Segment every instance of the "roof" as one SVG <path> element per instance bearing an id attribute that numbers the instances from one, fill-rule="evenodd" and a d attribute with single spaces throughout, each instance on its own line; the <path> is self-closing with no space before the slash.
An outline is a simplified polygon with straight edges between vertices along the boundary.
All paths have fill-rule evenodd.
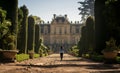
<path id="1" fill-rule="evenodd" d="M 56 22 L 64 22 L 65 20 L 65 18 L 63 17 L 57 17 L 55 18 Z"/>

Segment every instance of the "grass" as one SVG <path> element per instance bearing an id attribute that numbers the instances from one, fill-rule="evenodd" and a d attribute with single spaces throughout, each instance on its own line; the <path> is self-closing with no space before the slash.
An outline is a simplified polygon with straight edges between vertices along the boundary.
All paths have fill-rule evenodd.
<path id="1" fill-rule="evenodd" d="M 17 54 L 16 57 L 16 59 L 18 62 L 23 61 L 29 59 L 29 55 L 27 54 Z"/>
<path id="2" fill-rule="evenodd" d="M 34 58 L 37 58 L 41 56 L 38 54 L 34 54 Z"/>
<path id="3" fill-rule="evenodd" d="M 120 64 L 120 56 L 116 56 L 118 57 L 116 59 L 119 64 Z"/>
<path id="4" fill-rule="evenodd" d="M 19 62 L 29 59 L 29 54 L 17 54 L 16 56 L 16 60 Z M 40 54 L 34 54 L 34 58 L 39 58 L 40 56 Z M 43 56 L 46 56 L 48 54 L 43 54 Z"/>

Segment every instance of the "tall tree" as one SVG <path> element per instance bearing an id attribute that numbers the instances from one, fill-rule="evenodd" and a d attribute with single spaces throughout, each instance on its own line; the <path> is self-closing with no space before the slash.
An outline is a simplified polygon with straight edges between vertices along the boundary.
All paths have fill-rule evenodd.
<path id="1" fill-rule="evenodd" d="M 40 26 L 39 25 L 42 20 L 41 21 L 40 17 L 36 16 L 33 16 L 35 20 L 35 52 L 38 53 L 39 53 L 40 43 Z"/>
<path id="2" fill-rule="evenodd" d="M 22 43 L 21 37 L 21 33 L 20 35 L 21 30 L 22 26 L 21 28 L 21 23 L 23 19 L 23 12 L 19 7 L 18 12 L 18 31 L 17 44 L 17 49 L 20 50 L 22 49 L 20 49 L 21 47 L 21 41 Z"/>
<path id="3" fill-rule="evenodd" d="M 105 37 L 106 31 L 105 30 L 106 28 L 104 19 L 103 15 L 103 11 L 105 8 L 105 0 L 95 0 L 95 48 L 97 53 L 101 53 L 101 49 L 106 48 L 104 47 L 105 45 Z"/>
<path id="4" fill-rule="evenodd" d="M 90 16 L 94 16 L 94 0 L 83 0 L 85 1 L 81 1 L 77 2 L 80 4 L 80 7 L 77 9 L 80 10 L 79 16 L 80 15 L 82 15 L 81 20 L 84 21 L 85 21 L 87 16 L 90 15 Z"/>
<path id="5" fill-rule="evenodd" d="M 94 32 L 94 18 L 91 16 L 89 16 L 86 21 L 86 36 L 87 34 L 86 39 L 86 46 L 89 52 L 92 52 L 94 48 L 94 35 L 95 37 Z"/>
<path id="6" fill-rule="evenodd" d="M 120 43 L 120 37 L 119 39 L 120 35 L 120 24 L 119 26 L 120 22 L 119 20 L 120 18 L 120 9 L 117 9 L 120 7 L 120 3 L 119 5 L 120 1 L 118 0 L 107 0 L 105 3 L 105 9 L 104 13 L 106 26 L 107 26 L 107 36 L 108 38 L 113 37 L 116 41 L 117 45 L 119 45 Z"/>
<path id="7" fill-rule="evenodd" d="M 21 27 L 19 31 L 19 37 L 18 40 L 19 38 L 18 44 L 19 44 L 18 48 L 19 48 L 21 53 L 27 53 L 27 37 L 28 33 L 27 35 L 28 31 L 28 10 L 26 6 L 24 4 L 21 8 L 20 6 L 20 10 L 22 10 L 23 14 L 23 18 L 21 22 L 20 27 Z M 20 19 L 20 14 L 19 17 Z M 21 16 L 22 18 L 22 15 Z"/>
<path id="8" fill-rule="evenodd" d="M 79 42 L 77 46 L 78 46 L 79 50 L 79 56 L 83 56 L 81 55 L 84 54 L 86 51 L 87 53 L 86 44 L 86 26 L 83 26 L 81 30 L 81 37 Z"/>
<path id="9" fill-rule="evenodd" d="M 38 24 L 36 24 L 35 27 L 35 52 L 38 53 L 39 53 L 40 44 L 39 39 L 40 41 L 40 31 L 39 33 L 40 29 Z"/>
<path id="10" fill-rule="evenodd" d="M 33 16 L 32 15 L 28 17 L 28 49 L 29 51 L 33 50 L 34 52 L 35 42 L 35 20 Z"/>
<path id="11" fill-rule="evenodd" d="M 120 37 L 119 39 L 120 35 L 120 21 L 117 19 L 120 19 L 120 9 L 117 9 L 120 7 L 120 3 L 119 5 L 120 1 L 118 0 L 95 0 L 95 39 L 96 43 L 95 41 L 96 46 L 95 44 L 96 48 L 96 52 L 100 53 L 103 48 L 104 50 L 105 46 L 105 42 L 111 38 L 112 37 L 117 40 L 116 42 L 118 46 L 120 43 Z"/>

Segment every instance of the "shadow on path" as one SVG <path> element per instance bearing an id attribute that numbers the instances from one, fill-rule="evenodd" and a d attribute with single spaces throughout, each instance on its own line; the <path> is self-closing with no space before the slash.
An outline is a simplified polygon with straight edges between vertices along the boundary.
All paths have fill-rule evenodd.
<path id="1" fill-rule="evenodd" d="M 21 66 L 32 67 L 45 68 L 51 68 L 64 67 L 74 67 L 72 68 L 76 67 L 80 67 L 79 68 L 83 67 L 87 69 L 95 69 L 93 70 L 97 69 L 95 70 L 101 70 L 114 69 L 119 69 L 120 67 L 120 66 L 116 65 L 115 67 L 115 65 L 101 64 L 62 64 L 48 65 L 31 65 L 21 64 L 17 64 L 17 66 Z"/>

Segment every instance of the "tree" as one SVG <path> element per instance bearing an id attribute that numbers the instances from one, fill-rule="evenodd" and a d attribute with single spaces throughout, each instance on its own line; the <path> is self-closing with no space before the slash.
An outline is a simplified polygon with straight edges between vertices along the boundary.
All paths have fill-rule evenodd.
<path id="1" fill-rule="evenodd" d="M 18 39 L 17 44 L 17 49 L 19 49 L 20 51 L 21 45 L 21 40 L 22 42 L 21 37 L 21 33 L 20 35 L 21 30 L 22 26 L 21 28 L 21 23 L 23 19 L 23 12 L 19 7 L 18 12 L 18 32 L 17 36 L 18 34 L 17 41 Z"/>
<path id="2" fill-rule="evenodd" d="M 35 27 L 35 52 L 38 53 L 39 53 L 40 44 L 39 46 L 40 42 L 39 43 L 40 36 L 40 31 L 39 33 L 40 29 L 38 24 L 36 24 Z"/>
<path id="3" fill-rule="evenodd" d="M 94 16 L 94 0 L 83 0 L 85 1 L 81 1 L 77 2 L 80 3 L 80 7 L 77 9 L 80 10 L 79 16 L 80 15 L 82 15 L 81 20 L 84 21 L 85 21 L 87 16 L 90 15 L 90 16 Z"/>
<path id="4" fill-rule="evenodd" d="M 95 38 L 94 31 L 95 33 L 94 28 L 94 18 L 91 16 L 89 16 L 86 21 L 86 48 L 87 46 L 86 50 L 87 48 L 89 52 L 92 52 L 94 48 L 94 36 Z"/>
<path id="5" fill-rule="evenodd" d="M 87 51 L 86 48 L 86 26 L 83 26 L 81 30 L 81 36 L 80 40 L 77 45 L 79 49 L 79 56 L 83 56 L 81 55 L 83 54 Z"/>
<path id="6" fill-rule="evenodd" d="M 110 39 L 110 37 L 113 37 L 116 40 L 116 43 L 118 45 L 120 44 L 120 38 L 119 38 L 120 37 L 120 25 L 119 24 L 120 24 L 119 18 L 120 19 L 120 13 L 119 12 L 120 12 L 120 10 L 117 8 L 120 7 L 120 5 L 119 5 L 120 1 L 119 0 L 108 0 L 105 2 L 105 11 L 104 10 L 105 22 L 107 27 L 107 35 L 109 39 L 106 40 L 109 40 Z M 109 37 L 109 36 L 111 36 Z"/>
<path id="7" fill-rule="evenodd" d="M 29 52 L 30 50 L 34 51 L 35 43 L 35 20 L 33 16 L 32 15 L 28 17 L 28 46 Z M 39 39 L 38 38 L 38 40 L 39 40 Z"/>
<path id="8" fill-rule="evenodd" d="M 120 2 L 119 0 L 96 0 L 95 3 L 95 45 L 96 43 L 95 47 L 96 46 L 95 48 L 97 53 L 101 53 L 101 49 L 102 51 L 105 47 L 105 42 L 107 41 L 112 37 L 116 40 L 117 40 L 116 42 L 118 46 L 120 43 L 120 37 L 119 39 L 120 35 L 120 21 L 117 19 L 120 19 L 120 10 L 118 9 L 120 6 L 119 4 Z"/>
<path id="9" fill-rule="evenodd" d="M 106 34 L 106 27 L 107 29 L 105 22 L 104 14 L 105 6 L 105 0 L 95 0 L 95 50 L 97 53 L 101 53 L 101 50 L 105 48 Z"/>
<path id="10" fill-rule="evenodd" d="M 19 38 L 18 43 L 18 49 L 20 49 L 20 53 L 27 53 L 27 37 L 28 33 L 27 35 L 28 31 L 28 10 L 26 6 L 24 4 L 21 8 L 20 6 L 20 10 L 19 10 L 21 14 L 19 14 L 20 28 L 19 35 L 19 37 L 18 40 Z M 23 13 L 23 18 L 22 16 Z M 20 11 L 21 10 L 23 11 Z"/>

